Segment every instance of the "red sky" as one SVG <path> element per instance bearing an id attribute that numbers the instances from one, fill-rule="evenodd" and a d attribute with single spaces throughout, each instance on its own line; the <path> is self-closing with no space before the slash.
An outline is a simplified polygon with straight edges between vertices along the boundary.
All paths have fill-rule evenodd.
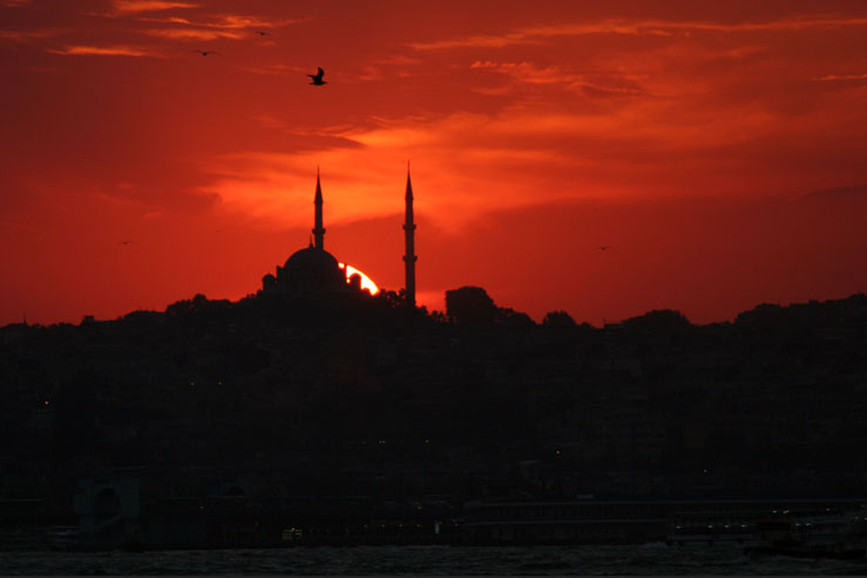
<path id="1" fill-rule="evenodd" d="M 328 250 L 390 290 L 403 286 L 401 223 L 407 160 L 411 160 L 417 222 L 419 301 L 441 310 L 444 291 L 470 284 L 485 287 L 497 304 L 542 318 L 547 311 L 566 310 L 579 322 L 616 321 L 657 308 L 676 308 L 698 323 L 724 320 L 764 302 L 785 303 L 844 297 L 867 289 L 867 6 L 863 0 L 665 1 L 479 1 L 87 0 L 0 0 L 0 322 L 79 322 L 85 314 L 108 320 L 138 308 L 158 310 L 195 294 L 235 299 L 258 290 L 262 277 L 309 241 L 316 167 L 321 167 Z M 323 66 L 327 86 L 313 87 L 306 75 Z"/>

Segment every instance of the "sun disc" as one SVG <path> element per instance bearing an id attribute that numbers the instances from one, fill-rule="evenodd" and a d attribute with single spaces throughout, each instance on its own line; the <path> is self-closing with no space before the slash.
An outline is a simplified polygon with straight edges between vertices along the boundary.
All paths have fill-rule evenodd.
<path id="1" fill-rule="evenodd" d="M 339 267 L 345 270 L 346 279 L 348 284 L 350 279 L 354 275 L 358 274 L 361 280 L 360 286 L 364 290 L 369 291 L 371 295 L 376 295 L 379 291 L 378 287 L 370 278 L 357 268 L 347 265 L 343 263 L 339 263 Z"/>

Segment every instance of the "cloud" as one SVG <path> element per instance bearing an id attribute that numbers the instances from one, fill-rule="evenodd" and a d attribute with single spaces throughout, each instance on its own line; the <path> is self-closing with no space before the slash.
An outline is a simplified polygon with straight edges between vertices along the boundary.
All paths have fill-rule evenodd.
<path id="1" fill-rule="evenodd" d="M 862 74 L 836 75 L 833 74 L 820 77 L 816 77 L 812 79 L 815 82 L 831 82 L 852 81 L 856 81 L 867 80 L 867 73 Z"/>
<path id="2" fill-rule="evenodd" d="M 678 33 L 685 34 L 700 32 L 744 33 L 768 31 L 785 32 L 800 31 L 810 29 L 829 29 L 867 26 L 867 18 L 817 18 L 802 17 L 764 22 L 744 22 L 732 24 L 703 21 L 632 20 L 616 19 L 609 19 L 597 22 L 531 26 L 497 35 L 476 35 L 461 39 L 411 43 L 411 47 L 417 50 L 438 50 L 470 47 L 481 48 L 499 48 L 519 44 L 540 43 L 552 38 L 597 35 L 668 36 Z"/>
<path id="3" fill-rule="evenodd" d="M 57 49 L 48 49 L 47 52 L 60 55 L 86 55 L 109 56 L 155 57 L 162 55 L 146 48 L 120 45 L 112 46 L 72 45 Z"/>
<path id="4" fill-rule="evenodd" d="M 535 84 L 560 84 L 574 81 L 580 78 L 576 75 L 565 73 L 561 67 L 553 66 L 539 68 L 529 62 L 509 62 L 476 61 L 469 67 L 475 69 L 488 70 L 504 74 L 523 81 Z"/>
<path id="5" fill-rule="evenodd" d="M 162 0 L 114 0 L 113 4 L 114 10 L 113 14 L 118 15 L 133 15 L 148 12 L 163 11 L 181 8 L 195 8 L 200 5 L 194 3 Z"/>
<path id="6" fill-rule="evenodd" d="M 628 75 L 622 73 L 616 74 L 608 74 L 606 80 L 601 73 L 589 75 L 575 73 L 562 66 L 549 66 L 542 68 L 528 62 L 508 62 L 476 61 L 469 68 L 479 70 L 486 70 L 507 76 L 519 82 L 534 85 L 560 85 L 567 89 L 583 93 L 588 96 L 648 96 L 648 91 L 630 79 Z"/>
<path id="7" fill-rule="evenodd" d="M 307 134 L 280 118 L 263 116 L 256 119 L 261 127 L 290 133 L 300 145 L 290 152 L 249 151 L 216 159 L 206 170 L 213 176 L 208 188 L 219 194 L 227 208 L 273 223 L 304 225 L 308 216 L 293 209 L 308 200 L 316 165 L 323 167 L 323 185 L 334 194 L 329 218 L 344 222 L 394 213 L 396 207 L 393 195 L 408 158 L 412 160 L 419 186 L 429 191 L 418 200 L 427 216 L 443 228 L 456 229 L 494 208 L 515 208 L 563 199 L 669 197 L 699 195 L 782 195 L 807 187 L 820 188 L 835 174 L 859 174 L 851 155 L 839 154 L 828 139 L 829 130 L 843 136 L 822 110 L 802 111 L 792 122 L 786 112 L 755 101 L 710 102 L 703 96 L 628 98 L 580 101 L 570 96 L 558 102 L 537 94 L 488 113 L 465 112 L 370 119 L 374 125 L 334 127 L 326 131 L 312 128 Z M 565 90 L 616 91 L 623 83 L 623 94 L 636 95 L 643 91 L 630 74 L 614 75 L 602 82 L 564 66 L 539 66 L 525 62 L 477 61 L 469 71 L 504 75 L 530 87 L 562 86 Z"/>
<path id="8" fill-rule="evenodd" d="M 254 16 L 231 14 L 224 14 L 207 19 L 197 20 L 174 16 L 157 18 L 153 17 L 141 17 L 139 21 L 157 24 L 163 24 L 167 27 L 145 30 L 146 34 L 157 37 L 175 40 L 211 40 L 224 39 L 239 40 L 247 37 L 251 30 L 260 31 L 295 24 L 297 20 L 286 20 L 274 21 Z"/>
<path id="9" fill-rule="evenodd" d="M 243 34 L 237 32 L 224 30 L 179 29 L 153 29 L 145 32 L 149 35 L 174 40 L 207 40 L 228 39 L 237 40 L 243 38 Z"/>
<path id="10" fill-rule="evenodd" d="M 18 7 L 22 6 L 31 2 L 31 0 L 0 0 L 0 6 L 9 7 Z"/>
<path id="11" fill-rule="evenodd" d="M 308 202 L 317 164 L 322 167 L 323 186 L 329 199 L 329 220 L 337 223 L 392 214 L 401 209 L 399 199 L 407 158 L 413 159 L 414 177 L 428 192 L 419 203 L 429 217 L 445 228 L 453 230 L 494 206 L 501 208 L 527 205 L 564 195 L 562 188 L 548 187 L 544 176 L 537 181 L 538 190 L 530 196 L 522 179 L 526 172 L 539 172 L 560 158 L 532 136 L 542 134 L 570 135 L 581 119 L 572 119 L 564 125 L 562 116 L 543 123 L 536 115 L 522 117 L 522 121 L 461 113 L 438 119 L 379 119 L 378 127 L 337 129 L 329 134 L 331 147 L 288 154 L 259 151 L 248 151 L 219 158 L 207 169 L 214 177 L 208 189 L 220 195 L 227 210 L 284 226 L 306 224 L 307 216 L 294 209 Z M 572 169 L 582 161 L 569 160 L 563 164 Z M 462 150 L 458 158 L 455 150 Z"/>
<path id="12" fill-rule="evenodd" d="M 21 43 L 59 36 L 59 31 L 45 30 L 0 30 L 0 41 L 8 41 L 14 43 Z"/>
<path id="13" fill-rule="evenodd" d="M 162 18 L 148 17 L 138 18 L 142 21 L 149 22 L 182 25 L 198 28 L 208 28 L 232 30 L 241 30 L 282 27 L 301 22 L 301 20 L 286 19 L 277 21 L 273 21 L 255 16 L 232 14 L 223 14 L 209 19 L 195 20 L 175 16 Z"/>

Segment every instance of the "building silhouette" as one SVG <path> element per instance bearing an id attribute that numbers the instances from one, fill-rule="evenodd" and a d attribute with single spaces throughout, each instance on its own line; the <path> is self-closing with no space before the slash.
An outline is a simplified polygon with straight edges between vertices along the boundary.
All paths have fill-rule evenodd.
<path id="1" fill-rule="evenodd" d="M 282 266 L 277 265 L 275 274 L 267 273 L 262 280 L 262 293 L 309 297 L 339 294 L 361 289 L 361 278 L 357 273 L 347 277 L 346 269 L 332 254 L 325 250 L 324 243 L 326 229 L 324 225 L 324 203 L 320 175 L 317 168 L 316 185 L 314 200 L 314 225 L 309 245 L 293 253 Z M 415 263 L 417 259 L 414 248 L 414 235 L 416 227 L 414 222 L 412 186 L 408 168 L 405 201 L 405 254 L 403 258 L 405 265 L 406 303 L 410 308 L 415 308 Z"/>

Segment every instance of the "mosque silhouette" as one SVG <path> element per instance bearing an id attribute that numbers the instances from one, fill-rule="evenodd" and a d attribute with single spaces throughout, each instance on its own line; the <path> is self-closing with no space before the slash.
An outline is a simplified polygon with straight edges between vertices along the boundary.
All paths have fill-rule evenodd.
<path id="1" fill-rule="evenodd" d="M 324 225 L 323 208 L 324 203 L 319 172 L 317 168 L 314 204 L 314 226 L 309 246 L 293 253 L 281 268 L 278 264 L 275 274 L 268 273 L 263 277 L 261 293 L 268 295 L 283 294 L 294 296 L 307 297 L 343 294 L 354 291 L 361 291 L 361 277 L 358 273 L 350 274 L 331 253 L 325 250 L 324 243 L 326 229 Z M 413 210 L 413 197 L 410 173 L 408 168 L 405 197 L 405 253 L 403 257 L 405 264 L 405 302 L 408 307 L 415 308 L 416 304 L 415 291 L 415 264 L 417 260 L 414 248 L 414 236 L 416 228 Z"/>

